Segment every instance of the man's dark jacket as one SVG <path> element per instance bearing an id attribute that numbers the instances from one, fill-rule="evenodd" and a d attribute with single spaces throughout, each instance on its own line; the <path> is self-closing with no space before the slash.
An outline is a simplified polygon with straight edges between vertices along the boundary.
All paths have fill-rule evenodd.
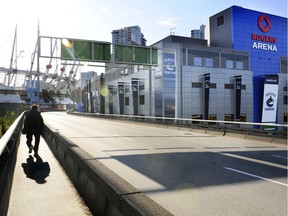
<path id="1" fill-rule="evenodd" d="M 24 128 L 28 135 L 30 133 L 35 134 L 41 134 L 43 133 L 44 123 L 43 119 L 39 111 L 35 110 L 30 110 L 26 115 L 24 122 Z"/>

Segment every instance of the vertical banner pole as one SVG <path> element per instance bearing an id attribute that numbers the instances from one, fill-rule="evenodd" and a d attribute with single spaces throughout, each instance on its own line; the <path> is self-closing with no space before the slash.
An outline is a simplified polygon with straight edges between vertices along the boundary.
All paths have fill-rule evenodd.
<path id="1" fill-rule="evenodd" d="M 209 101 L 210 85 L 210 73 L 206 73 L 208 74 L 204 74 L 204 111 L 205 109 L 204 114 L 204 119 L 207 120 L 208 120 L 209 112 Z"/>
<path id="2" fill-rule="evenodd" d="M 236 99 L 236 110 L 235 115 L 236 113 L 235 119 L 236 121 L 240 121 L 241 105 L 241 91 L 242 81 L 242 77 L 241 75 L 239 76 L 235 76 L 235 83 Z"/>

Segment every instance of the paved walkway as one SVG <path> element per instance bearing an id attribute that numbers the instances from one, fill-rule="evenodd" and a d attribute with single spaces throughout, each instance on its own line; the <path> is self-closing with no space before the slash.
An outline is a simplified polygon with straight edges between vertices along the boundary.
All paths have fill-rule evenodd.
<path id="1" fill-rule="evenodd" d="M 8 216 L 55 216 L 73 216 L 92 215 L 87 207 L 83 203 L 76 190 L 55 157 L 53 155 L 43 138 L 40 139 L 39 152 L 39 156 L 35 157 L 33 154 L 29 154 L 26 144 L 26 139 L 25 135 L 21 135 L 21 137 L 17 160 L 14 174 L 14 178 L 10 200 Z"/>

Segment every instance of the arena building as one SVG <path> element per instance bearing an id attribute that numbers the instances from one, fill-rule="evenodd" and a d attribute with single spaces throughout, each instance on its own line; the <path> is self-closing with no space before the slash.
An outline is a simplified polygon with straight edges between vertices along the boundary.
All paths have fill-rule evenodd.
<path id="1" fill-rule="evenodd" d="M 210 18 L 210 45 L 214 46 L 230 48 L 234 50 L 241 50 L 249 52 L 250 57 L 250 70 L 253 71 L 253 93 L 254 97 L 253 104 L 253 122 L 275 122 L 276 120 L 280 123 L 287 122 L 287 34 L 287 18 L 261 12 L 250 10 L 237 6 L 233 6 L 211 17 Z M 273 100 L 273 102 L 268 102 Z"/>
<path id="2" fill-rule="evenodd" d="M 152 65 L 128 65 L 123 64 L 98 76 L 93 77 L 89 87 L 91 102 L 92 112 L 129 115 L 139 115 L 163 117 L 238 121 L 257 122 L 268 122 L 287 123 L 287 18 L 250 10 L 237 6 L 233 6 L 209 18 L 209 40 L 197 39 L 171 35 L 153 44 L 152 47 L 158 47 L 158 66 Z"/>

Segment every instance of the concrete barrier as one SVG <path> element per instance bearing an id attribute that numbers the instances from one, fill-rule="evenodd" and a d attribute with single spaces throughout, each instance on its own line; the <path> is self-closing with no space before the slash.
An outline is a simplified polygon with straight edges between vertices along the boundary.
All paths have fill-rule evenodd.
<path id="1" fill-rule="evenodd" d="M 52 128 L 46 125 L 44 131 L 44 139 L 60 163 L 66 171 L 69 177 L 73 183 L 92 213 L 98 216 L 131 216 L 142 216 L 147 215 L 151 216 L 155 215 L 160 216 L 168 216 L 172 214 L 123 179 L 115 173 L 106 167 L 96 159 L 80 148 L 74 143 L 64 137 Z"/>

